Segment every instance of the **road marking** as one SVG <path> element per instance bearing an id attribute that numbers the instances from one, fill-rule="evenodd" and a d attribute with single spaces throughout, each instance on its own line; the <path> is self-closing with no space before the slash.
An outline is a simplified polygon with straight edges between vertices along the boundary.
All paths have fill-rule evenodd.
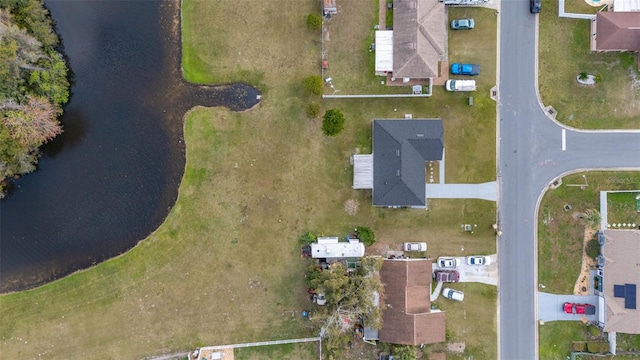
<path id="1" fill-rule="evenodd" d="M 566 149 L 566 129 L 562 129 L 562 151 L 565 151 Z"/>

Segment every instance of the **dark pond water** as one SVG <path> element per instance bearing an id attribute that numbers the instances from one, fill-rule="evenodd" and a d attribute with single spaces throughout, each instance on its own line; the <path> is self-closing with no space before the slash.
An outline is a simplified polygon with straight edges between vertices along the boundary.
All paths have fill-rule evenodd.
<path id="1" fill-rule="evenodd" d="M 178 187 L 184 168 L 183 116 L 193 105 L 226 106 L 233 110 L 247 109 L 257 104 L 258 90 L 246 85 L 211 87 L 192 85 L 182 80 L 180 66 L 179 2 L 175 0 L 101 1 L 47 0 L 47 5 L 54 19 L 73 73 L 72 97 L 61 119 L 65 132 L 45 147 L 38 171 L 14 182 L 9 196 L 0 203 L 0 292 L 6 292 L 34 287 L 127 251 L 159 226 L 176 200 Z"/>

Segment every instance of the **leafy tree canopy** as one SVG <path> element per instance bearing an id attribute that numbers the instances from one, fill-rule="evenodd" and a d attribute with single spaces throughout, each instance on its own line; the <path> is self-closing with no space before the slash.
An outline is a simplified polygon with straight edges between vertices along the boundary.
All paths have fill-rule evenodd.
<path id="1" fill-rule="evenodd" d="M 381 315 L 380 310 L 376 304 L 376 293 L 382 297 L 383 288 L 379 276 L 379 271 L 382 265 L 382 258 L 376 257 L 365 257 L 360 260 L 360 264 L 356 271 L 349 273 L 345 265 L 340 262 L 331 264 L 328 269 L 321 270 L 315 265 L 311 266 L 307 275 L 308 283 L 312 289 L 325 294 L 327 302 L 325 306 L 317 310 L 311 320 L 321 325 L 321 334 L 328 339 L 327 346 L 331 351 L 336 351 L 342 346 L 346 335 L 353 331 L 353 327 L 356 323 L 363 322 L 368 327 L 381 328 Z"/>
<path id="2" fill-rule="evenodd" d="M 343 130 L 345 121 L 344 116 L 340 110 L 336 109 L 330 109 L 325 112 L 323 119 L 323 133 L 328 136 L 335 136 L 339 134 Z"/>
<path id="3" fill-rule="evenodd" d="M 359 240 L 366 245 L 369 246 L 373 245 L 375 242 L 375 234 L 370 228 L 362 226 L 360 226 L 356 228 L 356 233 L 358 237 Z"/>
<path id="4" fill-rule="evenodd" d="M 4 196 L 4 179 L 35 171 L 38 157 L 38 147 L 63 132 L 57 117 L 62 113 L 61 106 L 68 101 L 69 93 L 68 69 L 62 57 L 55 49 L 58 39 L 54 32 L 48 13 L 41 0 L 0 0 L 0 81 L 1 85 L 0 90 L 0 198 Z"/>
<path id="5" fill-rule="evenodd" d="M 323 92 L 323 87 L 324 85 L 322 79 L 319 75 L 313 75 L 308 77 L 303 80 L 303 84 L 306 94 L 309 95 L 320 96 Z"/>

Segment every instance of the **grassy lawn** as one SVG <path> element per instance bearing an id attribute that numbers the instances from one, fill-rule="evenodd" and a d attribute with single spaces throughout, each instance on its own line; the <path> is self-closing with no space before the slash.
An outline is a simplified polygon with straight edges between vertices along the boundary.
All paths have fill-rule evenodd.
<path id="1" fill-rule="evenodd" d="M 308 342 L 310 343 L 288 344 L 240 348 L 234 349 L 234 356 L 235 360 L 262 360 L 279 359 L 286 360 L 309 359 L 314 359 L 318 357 L 318 342 Z"/>
<path id="2" fill-rule="evenodd" d="M 617 190 L 638 189 L 640 185 L 640 173 L 586 172 L 586 177 L 589 185 L 583 190 L 577 186 L 566 186 L 573 184 L 584 184 L 583 173 L 570 175 L 563 178 L 563 183 L 558 189 L 548 190 L 543 199 L 539 210 L 538 225 L 539 282 L 546 286 L 545 292 L 571 294 L 580 270 L 583 242 L 584 222 L 576 219 L 575 215 L 589 209 L 599 209 L 599 191 L 608 190 Z M 571 205 L 572 209 L 568 211 L 564 210 L 565 203 Z"/>
<path id="3" fill-rule="evenodd" d="M 586 336 L 587 327 L 580 322 L 574 321 L 556 321 L 543 324 L 539 328 L 539 356 L 540 360 L 555 360 L 564 359 L 571 353 L 570 349 L 571 341 L 584 341 Z"/>
<path id="4" fill-rule="evenodd" d="M 540 360 L 550 360 L 565 359 L 570 353 L 570 346 L 572 341 L 601 341 L 606 339 L 599 338 L 600 340 L 591 338 L 588 328 L 580 322 L 574 321 L 556 321 L 543 324 L 539 327 L 540 355 Z M 640 347 L 640 335 L 625 334 L 617 333 L 617 354 L 614 359 L 638 359 L 639 355 L 625 354 L 622 352 L 631 351 L 637 351 Z M 581 355 L 576 359 L 589 360 L 594 360 L 603 359 L 602 356 L 592 355 Z"/>
<path id="5" fill-rule="evenodd" d="M 640 351 L 640 335 L 617 333 L 617 350 L 624 351 Z"/>
<path id="6" fill-rule="evenodd" d="M 609 193 L 607 197 L 608 209 L 608 221 L 610 224 L 614 223 L 623 223 L 632 224 L 630 223 L 640 224 L 640 215 L 636 209 L 636 196 L 640 195 L 640 192 L 625 192 L 621 193 Z"/>
<path id="7" fill-rule="evenodd" d="M 429 345 L 425 347 L 425 354 L 432 352 L 447 352 L 447 359 L 469 359 L 472 355 L 473 359 L 497 359 L 497 320 L 495 314 L 497 295 L 497 287 L 488 285 L 475 283 L 458 283 L 446 285 L 466 293 L 463 303 L 444 299 L 441 295 L 435 303 L 441 310 L 446 311 L 447 335 L 447 343 L 463 342 L 466 346 L 464 353 L 455 353 L 446 351 L 446 343 Z M 425 360 L 429 356 L 423 356 Z"/>
<path id="8" fill-rule="evenodd" d="M 640 128 L 640 87 L 637 80 L 640 76 L 637 70 L 637 54 L 627 53 L 591 53 L 589 40 L 590 32 L 590 20 L 558 18 L 557 0 L 543 0 L 543 9 L 548 9 L 540 13 L 539 40 L 539 90 L 544 104 L 553 106 L 558 112 L 557 120 L 573 127 L 593 129 L 614 128 Z M 584 0 L 566 0 L 566 10 L 581 13 L 595 13 L 598 8 L 593 8 L 585 4 Z M 601 77 L 601 81 L 593 87 L 586 87 L 578 85 L 575 78 L 582 71 Z"/>
<path id="9" fill-rule="evenodd" d="M 329 62 L 329 68 L 322 73 L 325 78 L 331 77 L 338 94 L 372 94 L 411 93 L 410 86 L 388 86 L 380 84 L 386 78 L 374 75 L 375 63 L 375 52 L 369 52 L 369 46 L 375 42 L 374 25 L 378 23 L 378 1 L 361 1 L 345 2 L 341 5 L 339 13 L 324 23 L 324 56 Z M 483 8 L 449 8 L 449 18 L 473 17 L 477 27 L 471 31 L 449 31 L 449 62 L 471 62 L 481 64 L 481 73 L 477 78 L 479 89 L 473 97 L 484 97 L 495 84 L 496 39 L 497 35 L 495 10 Z M 434 86 L 434 96 L 421 101 L 440 103 L 449 96 L 459 99 L 466 98 L 470 94 L 444 94 L 444 86 Z M 327 86 L 324 93 L 330 94 L 334 91 Z M 387 11 L 387 16 L 391 16 L 392 11 Z M 491 118 L 495 120 L 495 109 Z M 362 16 L 371 13 L 371 17 Z"/>
<path id="10" fill-rule="evenodd" d="M 131 251 L 122 256 L 38 289 L 0 296 L 0 348 L 4 358 L 32 358 L 38 356 L 54 359 L 95 358 L 137 358 L 209 345 L 315 336 L 317 332 L 298 314 L 309 305 L 302 277 L 306 262 L 300 260 L 297 237 L 307 229 L 323 235 L 344 235 L 356 225 L 367 225 L 376 232 L 378 241 L 393 246 L 409 240 L 429 241 L 429 256 L 459 252 L 460 246 L 477 253 L 495 253 L 495 239 L 491 225 L 495 220 L 495 203 L 481 200 L 430 201 L 428 211 L 371 208 L 371 192 L 351 190 L 352 172 L 348 157 L 358 149 L 362 152 L 371 151 L 371 118 L 401 118 L 406 112 L 418 117 L 442 117 L 445 125 L 446 182 L 481 182 L 495 180 L 495 103 L 488 98 L 495 56 L 482 63 L 484 78 L 472 109 L 466 106 L 466 96 L 439 91 L 430 99 L 329 101 L 322 107 L 342 109 L 347 119 L 344 132 L 334 139 L 321 136 L 321 121 L 305 119 L 304 107 L 310 99 L 300 95 L 302 78 L 319 73 L 320 36 L 307 30 L 305 16 L 318 9 L 314 1 L 288 2 L 285 7 L 277 3 L 253 1 L 246 7 L 229 0 L 213 1 L 183 1 L 183 63 L 186 79 L 196 82 L 227 82 L 242 80 L 259 87 L 264 93 L 262 104 L 252 111 L 234 114 L 224 109 L 195 109 L 184 119 L 188 161 L 176 204 L 161 227 Z M 448 326 L 477 358 L 495 358 L 495 288 L 482 285 L 463 284 L 468 297 L 478 301 L 441 305 L 448 310 Z M 275 357 L 314 358 L 309 350 L 293 348 L 276 350 Z M 347 199 L 359 200 L 360 211 L 348 217 L 342 207 Z M 479 224 L 474 234 L 463 233 L 459 226 L 464 223 Z M 249 351 L 238 355 L 251 360 L 270 356 Z M 459 46 L 452 37 L 451 50 Z"/>

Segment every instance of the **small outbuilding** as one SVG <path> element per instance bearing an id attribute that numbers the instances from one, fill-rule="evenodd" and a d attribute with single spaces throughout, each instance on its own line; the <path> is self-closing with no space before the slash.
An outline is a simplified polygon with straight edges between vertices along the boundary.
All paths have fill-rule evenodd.
<path id="1" fill-rule="evenodd" d="M 336 0 L 324 0 L 323 12 L 325 16 L 337 14 L 337 11 Z"/>

